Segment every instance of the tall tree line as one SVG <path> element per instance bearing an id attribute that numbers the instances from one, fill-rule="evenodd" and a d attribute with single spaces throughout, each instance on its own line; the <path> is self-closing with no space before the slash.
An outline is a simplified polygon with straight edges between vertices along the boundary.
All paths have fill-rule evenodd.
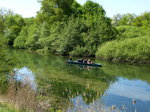
<path id="1" fill-rule="evenodd" d="M 23 18 L 19 15 L 12 12 L 1 9 L 0 12 L 0 40 L 7 45 L 16 48 L 32 50 L 42 53 L 49 54 L 51 53 L 56 54 L 64 55 L 83 56 L 95 56 L 96 53 L 105 43 L 114 41 L 115 40 L 124 40 L 128 38 L 135 38 L 141 36 L 148 35 L 148 30 L 150 23 L 150 12 L 146 12 L 138 16 L 134 14 L 125 14 L 123 15 L 119 14 L 115 15 L 112 19 L 107 17 L 105 11 L 101 5 L 90 0 L 87 1 L 84 5 L 80 5 L 79 3 L 74 0 L 43 0 L 41 3 L 41 9 L 37 14 L 35 18 Z M 104 50 L 108 52 L 108 49 Z"/>
<path id="2" fill-rule="evenodd" d="M 71 55 L 90 56 L 94 56 L 98 46 L 102 43 L 114 39 L 117 34 L 117 30 L 111 25 L 111 18 L 106 17 L 104 9 L 99 4 L 89 0 L 83 5 L 81 5 L 74 0 L 43 0 L 41 3 L 41 8 L 36 17 L 34 18 L 23 18 L 16 14 L 11 13 L 1 14 L 1 15 L 4 20 L 2 23 L 3 27 L 1 30 L 1 38 L 6 39 L 7 44 L 13 47 L 17 48 L 35 50 L 39 52 L 48 53 L 54 53 L 64 55 Z"/>

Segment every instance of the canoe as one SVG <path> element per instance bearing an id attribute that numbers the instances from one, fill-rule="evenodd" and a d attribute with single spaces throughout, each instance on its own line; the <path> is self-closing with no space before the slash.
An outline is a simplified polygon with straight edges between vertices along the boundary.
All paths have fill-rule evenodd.
<path id="1" fill-rule="evenodd" d="M 67 63 L 71 64 L 75 64 L 82 65 L 91 66 L 102 67 L 102 64 L 95 64 L 97 63 L 89 64 L 81 62 L 74 61 L 68 60 L 67 59 Z"/>

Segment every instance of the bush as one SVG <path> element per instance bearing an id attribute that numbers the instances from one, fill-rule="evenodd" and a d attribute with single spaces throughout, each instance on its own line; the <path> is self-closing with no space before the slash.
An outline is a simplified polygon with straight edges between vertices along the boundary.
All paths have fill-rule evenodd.
<path id="1" fill-rule="evenodd" d="M 97 57 L 100 57 L 105 59 L 109 59 L 111 60 L 116 59 L 122 61 L 135 61 L 150 62 L 150 40 L 149 36 L 143 36 L 145 37 L 133 38 L 127 39 L 120 41 L 115 40 L 115 41 L 108 42 L 104 44 L 100 47 L 99 48 L 96 54 Z"/>
<path id="2" fill-rule="evenodd" d="M 77 46 L 74 50 L 69 53 L 69 55 L 74 56 L 84 56 L 88 55 L 86 51 L 86 48 L 84 47 Z"/>
<path id="3" fill-rule="evenodd" d="M 7 91 L 8 85 L 8 76 L 14 65 L 14 61 L 13 63 L 12 59 L 5 55 L 4 51 L 0 49 L 0 93 L 5 93 Z"/>
<path id="4" fill-rule="evenodd" d="M 119 33 L 120 37 L 119 35 L 117 39 L 123 39 L 121 40 L 125 39 L 130 38 L 135 38 L 140 37 L 146 35 L 147 32 L 146 31 L 145 33 L 146 29 L 140 27 L 130 26 L 118 26 L 117 29 Z"/>
<path id="5" fill-rule="evenodd" d="M 18 48 L 26 48 L 25 43 L 26 43 L 26 39 L 28 36 L 28 27 L 24 27 L 21 31 L 18 37 L 15 39 L 13 47 Z"/>

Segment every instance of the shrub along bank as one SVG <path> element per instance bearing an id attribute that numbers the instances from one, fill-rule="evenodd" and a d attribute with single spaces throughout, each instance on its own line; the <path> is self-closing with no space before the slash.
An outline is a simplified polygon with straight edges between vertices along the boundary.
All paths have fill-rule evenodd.
<path id="1" fill-rule="evenodd" d="M 150 63 L 150 37 L 148 36 L 143 36 L 145 37 L 131 38 L 123 40 L 117 40 L 109 42 L 106 43 L 101 46 L 98 50 L 96 54 L 96 56 L 102 58 L 110 60 L 127 61 L 133 62 L 144 63 L 142 62 L 146 63 Z"/>

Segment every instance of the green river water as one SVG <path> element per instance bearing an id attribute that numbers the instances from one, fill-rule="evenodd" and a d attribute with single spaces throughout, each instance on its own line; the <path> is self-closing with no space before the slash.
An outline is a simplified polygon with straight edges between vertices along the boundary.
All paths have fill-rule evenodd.
<path id="1" fill-rule="evenodd" d="M 16 74 L 17 80 L 24 80 L 24 77 L 28 77 L 31 81 L 29 83 L 35 91 L 39 89 L 43 86 L 50 85 L 49 89 L 46 94 L 50 94 L 52 97 L 56 97 L 57 101 L 52 105 L 57 106 L 59 105 L 60 109 L 66 112 L 86 112 L 90 109 L 96 112 L 98 112 L 101 106 L 107 108 L 115 104 L 117 110 L 125 112 L 150 112 L 150 65 L 128 64 L 123 63 L 123 64 L 102 61 L 92 58 L 90 59 L 97 63 L 101 63 L 104 67 L 90 67 L 74 65 L 70 65 L 65 62 L 69 57 L 55 56 L 54 55 L 48 56 L 40 55 L 35 53 L 31 53 L 24 50 L 16 50 L 8 49 L 7 54 L 15 59 L 17 64 L 14 69 L 17 70 Z M 132 101 L 134 99 L 137 101 L 134 105 Z M 20 76 L 20 74 L 24 74 L 24 76 Z"/>

